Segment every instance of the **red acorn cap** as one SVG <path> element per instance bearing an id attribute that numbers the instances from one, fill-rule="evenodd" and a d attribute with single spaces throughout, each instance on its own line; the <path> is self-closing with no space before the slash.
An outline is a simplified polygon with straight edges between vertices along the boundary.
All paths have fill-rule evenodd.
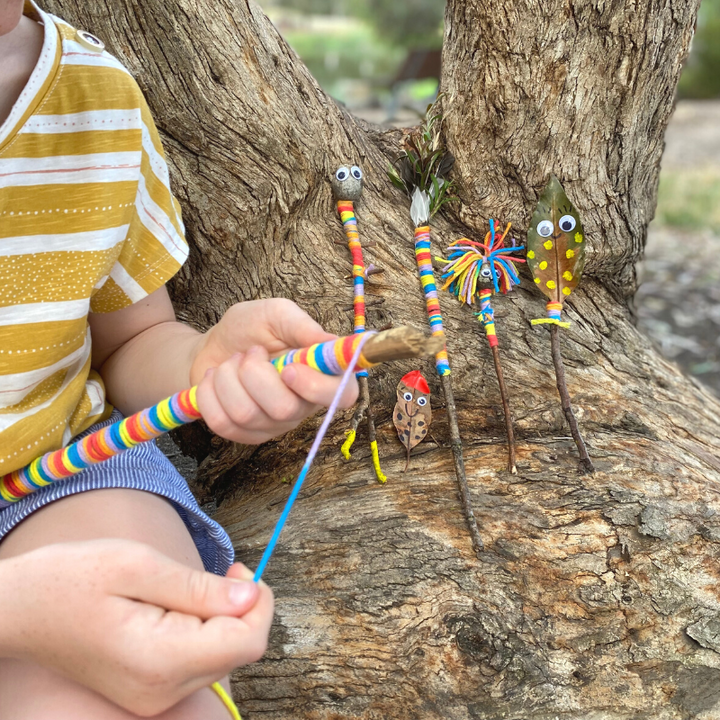
<path id="1" fill-rule="evenodd" d="M 420 371 L 416 370 L 408 373 L 401 378 L 401 382 L 405 383 L 408 387 L 417 389 L 424 394 L 430 394 L 430 390 L 426 380 Z"/>

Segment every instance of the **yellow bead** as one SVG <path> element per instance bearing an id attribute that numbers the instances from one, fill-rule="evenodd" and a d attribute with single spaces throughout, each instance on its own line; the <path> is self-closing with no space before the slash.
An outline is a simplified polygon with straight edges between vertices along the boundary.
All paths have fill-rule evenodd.
<path id="1" fill-rule="evenodd" d="M 541 281 L 540 278 L 535 278 L 534 281 L 536 284 L 540 284 Z"/>
<path id="2" fill-rule="evenodd" d="M 579 232 L 577 232 L 574 237 L 576 243 L 580 243 L 583 241 L 583 237 L 581 233 Z"/>
<path id="3" fill-rule="evenodd" d="M 556 284 L 554 281 L 550 280 L 546 282 L 546 286 L 551 290 L 556 288 Z"/>
<path id="4" fill-rule="evenodd" d="M 571 294 L 572 290 L 570 288 L 566 287 L 564 287 L 563 290 L 563 294 L 567 296 L 567 295 Z"/>
<path id="5" fill-rule="evenodd" d="M 573 258 L 575 254 L 575 253 L 573 250 L 569 249 L 566 252 L 566 257 L 569 259 Z"/>
<path id="6" fill-rule="evenodd" d="M 573 279 L 573 275 L 572 274 L 570 271 L 565 271 L 564 275 L 563 273 L 563 277 L 566 281 L 570 281 Z"/>
<path id="7" fill-rule="evenodd" d="M 544 270 L 547 268 L 548 264 L 546 261 L 542 261 L 539 265 L 540 270 Z"/>
<path id="8" fill-rule="evenodd" d="M 534 251 L 530 250 L 527 253 L 527 258 L 532 259 L 536 258 L 535 257 L 535 255 Z"/>
<path id="9" fill-rule="evenodd" d="M 548 250 L 552 249 L 553 248 L 553 244 L 551 240 L 549 240 L 544 243 L 544 247 Z"/>

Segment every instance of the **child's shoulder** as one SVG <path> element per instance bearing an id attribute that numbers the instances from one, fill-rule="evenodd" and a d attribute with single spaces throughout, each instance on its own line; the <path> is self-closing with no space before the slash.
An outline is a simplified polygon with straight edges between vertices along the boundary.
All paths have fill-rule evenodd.
<path id="1" fill-rule="evenodd" d="M 145 104 L 142 93 L 131 73 L 119 60 L 106 50 L 101 37 L 85 30 L 76 28 L 61 18 L 45 13 L 47 25 L 53 24 L 57 34 L 56 71 L 53 90 L 48 97 L 43 113 L 61 114 L 68 111 L 69 105 L 75 113 L 85 111 L 139 108 L 144 110 Z"/>

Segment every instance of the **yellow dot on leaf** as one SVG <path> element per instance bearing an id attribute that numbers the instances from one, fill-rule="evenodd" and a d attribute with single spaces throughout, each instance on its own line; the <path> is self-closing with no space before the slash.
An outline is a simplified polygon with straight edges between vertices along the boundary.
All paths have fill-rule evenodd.
<path id="1" fill-rule="evenodd" d="M 556 284 L 554 281 L 550 280 L 546 282 L 546 286 L 551 290 L 556 288 Z"/>
<path id="2" fill-rule="evenodd" d="M 548 250 L 552 249 L 553 245 L 552 241 L 550 240 L 549 240 L 544 243 L 544 247 Z"/>
<path id="3" fill-rule="evenodd" d="M 546 261 L 542 261 L 539 265 L 540 270 L 544 270 L 547 268 L 548 264 Z"/>
<path id="4" fill-rule="evenodd" d="M 571 281 L 573 278 L 573 276 L 571 272 L 569 271 L 565 271 L 563 275 L 563 278 L 567 281 Z"/>
<path id="5" fill-rule="evenodd" d="M 575 253 L 573 250 L 569 249 L 566 252 L 566 257 L 569 259 L 573 258 L 575 254 Z"/>
<path id="6" fill-rule="evenodd" d="M 564 287 L 563 290 L 563 294 L 567 296 L 567 295 L 571 294 L 572 290 L 568 287 Z"/>
<path id="7" fill-rule="evenodd" d="M 535 278 L 534 281 L 536 284 L 540 284 L 541 281 L 540 278 Z"/>
<path id="8" fill-rule="evenodd" d="M 579 232 L 577 232 L 574 237 L 576 243 L 580 243 L 583 241 L 583 237 L 581 233 Z"/>
<path id="9" fill-rule="evenodd" d="M 535 255 L 534 251 L 530 250 L 527 253 L 527 258 L 532 259 L 536 258 L 535 257 Z"/>

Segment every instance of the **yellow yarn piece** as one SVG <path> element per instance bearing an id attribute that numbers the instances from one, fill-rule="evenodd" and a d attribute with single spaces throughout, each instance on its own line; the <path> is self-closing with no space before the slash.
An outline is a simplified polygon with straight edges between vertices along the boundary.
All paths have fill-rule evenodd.
<path id="1" fill-rule="evenodd" d="M 377 479 L 383 485 L 387 480 L 387 478 L 381 470 L 380 463 L 377 441 L 370 442 L 372 454 L 373 464 L 375 471 Z"/>
<path id="2" fill-rule="evenodd" d="M 349 460 L 351 456 L 350 451 L 351 448 L 354 443 L 356 436 L 356 430 L 345 430 L 346 439 L 341 448 L 341 452 L 345 459 Z"/>
<path id="3" fill-rule="evenodd" d="M 550 318 L 531 319 L 531 325 L 550 324 L 554 324 L 564 328 L 570 328 L 570 322 L 566 322 L 560 321 Z"/>
<path id="4" fill-rule="evenodd" d="M 242 720 L 241 716 L 234 702 L 223 687 L 219 682 L 216 682 L 211 685 L 211 689 L 216 693 L 228 710 L 233 720 Z"/>

